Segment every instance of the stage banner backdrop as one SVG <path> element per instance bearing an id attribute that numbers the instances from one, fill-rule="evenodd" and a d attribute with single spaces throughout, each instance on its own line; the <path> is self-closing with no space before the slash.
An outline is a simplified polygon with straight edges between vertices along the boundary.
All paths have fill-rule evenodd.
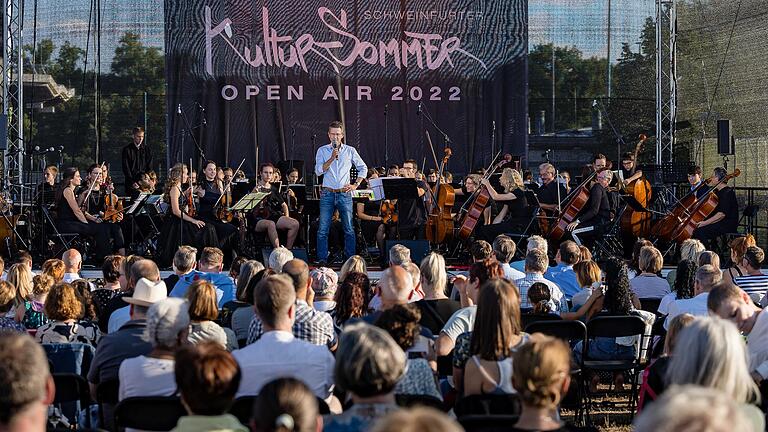
<path id="1" fill-rule="evenodd" d="M 306 174 L 312 174 L 316 149 L 328 143 L 327 124 L 342 119 L 346 129 L 346 143 L 355 146 L 369 166 L 399 165 L 408 157 L 431 170 L 441 158 L 447 141 L 454 152 L 447 169 L 457 175 L 488 165 L 499 150 L 525 159 L 527 149 L 527 0 L 270 0 L 165 0 L 169 165 L 194 158 L 196 166 L 201 150 L 206 158 L 234 167 L 245 157 L 244 171 L 252 176 L 258 163 L 300 159 L 306 162 Z M 431 152 L 425 132 L 429 133 L 437 154 Z"/>

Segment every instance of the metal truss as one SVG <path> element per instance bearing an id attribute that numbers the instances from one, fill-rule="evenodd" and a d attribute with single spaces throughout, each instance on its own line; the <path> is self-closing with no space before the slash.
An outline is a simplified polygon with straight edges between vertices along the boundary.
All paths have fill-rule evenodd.
<path id="1" fill-rule="evenodd" d="M 675 140 L 676 104 L 676 31 L 677 25 L 675 0 L 656 0 L 656 135 L 656 163 L 660 164 L 673 161 Z"/>
<path id="2" fill-rule="evenodd" d="M 2 0 L 4 8 L 3 25 L 2 100 L 3 114 L 0 119 L 6 123 L 5 128 L 7 132 L 3 162 L 3 169 L 0 173 L 3 188 L 15 202 L 22 200 L 23 185 L 22 180 L 24 149 L 23 92 L 23 51 L 22 42 L 23 0 Z"/>

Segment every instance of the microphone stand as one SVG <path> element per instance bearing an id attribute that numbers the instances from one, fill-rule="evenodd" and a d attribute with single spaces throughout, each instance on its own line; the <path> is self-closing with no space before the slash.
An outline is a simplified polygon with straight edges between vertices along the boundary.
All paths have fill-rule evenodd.
<path id="1" fill-rule="evenodd" d="M 603 105 L 602 100 L 596 99 L 598 103 L 597 106 L 598 110 L 604 115 L 613 134 L 618 148 L 617 160 L 621 163 L 621 151 L 622 145 L 626 145 L 622 135 L 620 134 L 614 126 L 608 114 Z"/>
<path id="2" fill-rule="evenodd" d="M 203 117 L 202 121 L 198 124 L 194 126 L 194 127 L 190 125 L 188 118 L 186 114 L 183 110 L 180 103 L 177 110 L 177 114 L 180 115 L 184 123 L 186 129 L 182 129 L 181 135 L 182 137 L 182 147 L 183 145 L 184 137 L 188 132 L 198 152 L 199 160 L 199 165 L 201 165 L 206 158 L 205 154 L 202 148 L 192 132 L 193 131 L 202 127 L 206 125 L 207 123 Z M 183 147 L 182 149 L 182 157 L 183 155 Z M 200 170 L 201 166 L 197 169 Z M 190 170 L 192 168 L 190 165 Z"/>
<path id="3" fill-rule="evenodd" d="M 388 151 L 388 104 L 385 104 L 384 109 L 384 152 L 385 163 L 384 164 L 387 170 L 389 166 L 388 159 L 389 156 Z"/>

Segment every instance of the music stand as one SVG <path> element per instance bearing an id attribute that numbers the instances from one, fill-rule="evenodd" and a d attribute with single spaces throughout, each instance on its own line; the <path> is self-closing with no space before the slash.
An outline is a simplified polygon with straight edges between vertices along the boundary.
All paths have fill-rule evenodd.
<path id="1" fill-rule="evenodd" d="M 143 204 L 150 195 L 150 194 L 145 192 L 141 192 L 133 201 L 131 206 L 124 213 L 133 216 L 139 207 L 143 205 Z"/>
<path id="2" fill-rule="evenodd" d="M 233 181 L 231 187 L 231 193 L 233 202 L 237 202 L 247 194 L 253 189 L 249 180 L 247 179 L 237 181 Z"/>
<path id="3" fill-rule="evenodd" d="M 394 200 L 397 199 L 415 199 L 419 198 L 417 187 L 417 181 L 413 178 L 391 177 L 382 177 L 370 180 L 371 189 L 373 190 L 375 201 L 386 199 Z"/>
<path id="4" fill-rule="evenodd" d="M 249 193 L 244 196 L 236 203 L 227 210 L 231 211 L 248 211 L 252 210 L 264 200 L 272 192 L 257 192 L 253 193 Z"/>
<path id="5" fill-rule="evenodd" d="M 307 192 L 306 185 L 302 184 L 291 184 L 286 186 L 286 189 L 293 191 L 295 197 L 297 201 L 297 206 L 302 206 L 306 203 L 307 197 Z"/>

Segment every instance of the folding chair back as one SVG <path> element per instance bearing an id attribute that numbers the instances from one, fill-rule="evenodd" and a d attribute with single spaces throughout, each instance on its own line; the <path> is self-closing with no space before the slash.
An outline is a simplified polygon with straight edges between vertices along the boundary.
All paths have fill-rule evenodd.
<path id="1" fill-rule="evenodd" d="M 568 342 L 582 340 L 586 340 L 587 328 L 581 321 L 569 321 L 561 320 L 559 321 L 539 321 L 533 322 L 525 327 L 525 333 L 541 333 L 561 339 Z"/>
<path id="2" fill-rule="evenodd" d="M 115 422 L 118 427 L 138 429 L 152 431 L 167 431 L 173 429 L 177 424 L 179 419 L 187 414 L 179 398 L 175 396 L 171 397 L 134 397 L 125 399 L 118 404 L 115 409 Z"/>
<path id="3" fill-rule="evenodd" d="M 445 412 L 443 401 L 433 396 L 427 395 L 399 394 L 396 394 L 396 399 L 397 405 L 401 407 L 409 407 L 422 406 L 434 408 Z"/>
<path id="4" fill-rule="evenodd" d="M 475 395 L 465 396 L 457 400 L 453 410 L 458 418 L 469 415 L 519 415 L 521 411 L 521 404 L 519 398 L 516 394 L 485 394 L 481 395 Z"/>

